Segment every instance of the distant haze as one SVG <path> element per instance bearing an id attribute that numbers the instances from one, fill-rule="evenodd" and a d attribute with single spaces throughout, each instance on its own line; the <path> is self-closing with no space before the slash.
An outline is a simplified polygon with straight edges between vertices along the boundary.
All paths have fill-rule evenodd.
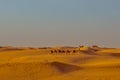
<path id="1" fill-rule="evenodd" d="M 41 46 L 39 47 L 48 46 L 62 46 L 66 45 L 70 46 L 89 45 L 97 45 L 109 47 L 120 47 L 120 0 L 0 0 L 0 46 L 4 45 L 9 46 L 7 45 L 14 46 Z"/>

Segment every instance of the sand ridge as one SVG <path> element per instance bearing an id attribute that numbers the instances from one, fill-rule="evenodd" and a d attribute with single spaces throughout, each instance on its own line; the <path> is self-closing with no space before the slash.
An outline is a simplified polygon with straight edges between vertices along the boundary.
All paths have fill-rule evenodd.
<path id="1" fill-rule="evenodd" d="M 119 73 L 120 75 L 120 59 L 119 57 L 120 53 L 120 49 L 102 48 L 91 48 L 86 50 L 82 50 L 73 54 L 72 51 L 75 50 L 79 50 L 75 47 L 64 47 L 57 49 L 57 50 L 61 49 L 66 51 L 68 50 L 72 52 L 70 53 L 52 53 L 51 55 L 51 50 L 56 50 L 56 48 L 23 48 L 25 49 L 10 47 L 3 47 L 5 48 L 0 48 L 0 80 L 81 80 L 120 80 Z M 117 54 L 119 56 L 113 56 Z M 4 51 L 1 50 L 5 49 L 4 50 Z"/>

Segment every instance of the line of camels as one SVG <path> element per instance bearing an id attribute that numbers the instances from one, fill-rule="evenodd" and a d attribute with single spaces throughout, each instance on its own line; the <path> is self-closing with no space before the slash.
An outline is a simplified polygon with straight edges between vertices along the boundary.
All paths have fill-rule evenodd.
<path id="1" fill-rule="evenodd" d="M 79 52 L 79 50 L 51 50 L 51 53 L 75 53 Z"/>

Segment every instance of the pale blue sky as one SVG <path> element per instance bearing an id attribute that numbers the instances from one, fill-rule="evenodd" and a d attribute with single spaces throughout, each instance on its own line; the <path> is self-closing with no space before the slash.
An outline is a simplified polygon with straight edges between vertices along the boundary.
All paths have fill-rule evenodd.
<path id="1" fill-rule="evenodd" d="M 90 45 L 94 44 L 102 46 L 113 47 L 120 47 L 120 18 L 120 0 L 0 0 L 0 45 L 22 46 L 58 46 L 58 45 L 62 46 L 66 45 L 71 46 L 86 45 Z"/>

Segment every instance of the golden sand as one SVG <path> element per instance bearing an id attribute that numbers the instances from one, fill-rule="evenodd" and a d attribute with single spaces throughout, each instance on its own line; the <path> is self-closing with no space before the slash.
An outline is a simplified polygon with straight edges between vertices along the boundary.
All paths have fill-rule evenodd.
<path id="1" fill-rule="evenodd" d="M 56 48 L 19 48 L 7 47 L 3 47 L 5 48 L 0 48 L 0 80 L 120 80 L 120 49 L 106 49 L 104 48 L 97 51 L 92 50 L 88 49 L 85 51 L 79 51 L 75 53 L 72 52 L 68 53 L 51 53 L 51 50 L 56 50 Z M 62 50 L 66 50 L 66 49 L 70 51 L 75 50 L 73 49 L 78 50 L 74 48 L 62 48 Z"/>

